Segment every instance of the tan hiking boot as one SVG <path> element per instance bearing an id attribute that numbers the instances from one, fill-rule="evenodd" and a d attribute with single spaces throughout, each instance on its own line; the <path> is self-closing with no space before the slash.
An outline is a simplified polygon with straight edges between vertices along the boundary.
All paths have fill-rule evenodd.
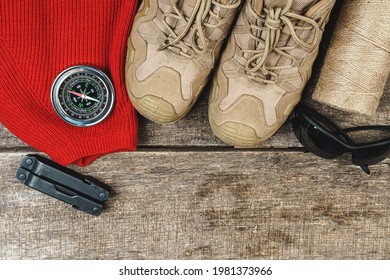
<path id="1" fill-rule="evenodd" d="M 223 40 L 227 35 L 240 5 L 241 0 L 144 0 L 135 18 L 128 42 L 128 47 L 126 67 L 126 85 L 131 100 L 137 111 L 147 118 L 159 123 L 167 123 L 176 121 L 183 117 L 192 107 L 206 83 L 220 51 Z"/>
<path id="2" fill-rule="evenodd" d="M 335 0 L 256 0 L 246 2 L 241 11 L 226 48 L 221 57 L 221 63 L 214 78 L 212 90 L 209 102 L 209 114 L 210 124 L 216 136 L 227 143 L 240 147 L 256 146 L 274 134 L 282 125 L 300 99 L 302 91 L 311 74 L 312 65 L 317 55 L 320 41 Z"/>

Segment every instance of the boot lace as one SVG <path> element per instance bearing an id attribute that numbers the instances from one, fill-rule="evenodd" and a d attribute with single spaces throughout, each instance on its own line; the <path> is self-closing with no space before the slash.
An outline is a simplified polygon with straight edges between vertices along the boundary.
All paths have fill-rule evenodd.
<path id="1" fill-rule="evenodd" d="M 158 50 L 163 50 L 167 48 L 176 53 L 190 58 L 192 53 L 204 54 L 207 50 L 207 40 L 205 32 L 205 28 L 217 28 L 223 25 L 231 19 L 227 18 L 222 18 L 216 13 L 212 11 L 212 5 L 224 9 L 235 9 L 241 4 L 241 0 L 233 1 L 233 4 L 223 4 L 216 0 L 197 0 L 194 8 L 190 16 L 186 17 L 177 6 L 177 0 L 172 6 L 174 12 L 164 14 L 164 18 L 163 23 L 169 32 L 164 43 L 160 46 Z M 170 25 L 167 20 L 167 19 L 171 18 L 184 22 L 184 28 L 180 33 L 176 33 L 175 28 Z"/>
<path id="2" fill-rule="evenodd" d="M 276 78 L 278 77 L 277 70 L 291 68 L 294 62 L 298 59 L 287 52 L 296 48 L 295 44 L 289 45 L 285 44 L 281 45 L 280 41 L 283 29 L 287 26 L 290 35 L 298 45 L 306 49 L 311 50 L 316 46 L 319 38 L 319 24 L 314 20 L 290 11 L 293 1 L 289 0 L 285 7 L 281 7 L 263 8 L 263 12 L 260 18 L 250 6 L 250 10 L 254 17 L 259 17 L 259 25 L 250 24 L 251 31 L 250 36 L 256 43 L 254 49 L 246 49 L 242 51 L 245 58 L 247 53 L 250 58 L 246 60 L 245 69 L 248 76 L 252 79 L 266 83 L 275 83 Z M 274 52 L 291 60 L 292 64 L 288 65 L 274 66 L 266 66 L 267 59 L 272 52 Z M 314 37 L 311 43 L 304 42 L 297 34 L 306 30 L 313 30 Z M 265 34 L 265 39 L 260 38 L 263 31 Z M 255 75 L 259 70 L 262 76 Z M 297 21 L 304 24 L 297 25 Z M 264 46 L 259 48 L 257 46 Z"/>

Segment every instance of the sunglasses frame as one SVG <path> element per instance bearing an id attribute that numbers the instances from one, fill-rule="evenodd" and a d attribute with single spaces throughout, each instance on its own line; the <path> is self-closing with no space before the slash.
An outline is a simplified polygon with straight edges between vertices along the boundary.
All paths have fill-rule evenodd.
<path id="1" fill-rule="evenodd" d="M 383 125 L 369 126 L 360 126 L 342 129 L 330 119 L 320 114 L 304 104 L 300 103 L 295 108 L 292 114 L 291 120 L 293 125 L 293 130 L 295 135 L 303 146 L 307 149 L 306 145 L 301 140 L 298 136 L 294 127 L 294 122 L 300 126 L 300 130 L 304 129 L 302 126 L 302 122 L 301 118 L 303 118 L 315 128 L 319 131 L 339 144 L 345 149 L 338 154 L 333 157 L 335 158 L 347 152 L 355 153 L 360 150 L 369 149 L 381 146 L 390 145 L 390 137 L 381 140 L 362 143 L 356 143 L 346 134 L 351 132 L 375 130 L 378 131 L 390 131 L 390 126 Z M 369 162 L 362 164 L 357 164 L 352 159 L 352 164 L 360 166 L 366 174 L 371 174 L 368 166 L 382 161 L 383 159 L 373 163 Z M 326 128 L 324 125 L 333 128 L 333 132 Z M 346 141 L 343 141 L 336 136 L 340 136 Z M 324 157 L 312 152 L 312 153 L 324 158 Z M 298 118 L 298 121 L 293 120 Z"/>

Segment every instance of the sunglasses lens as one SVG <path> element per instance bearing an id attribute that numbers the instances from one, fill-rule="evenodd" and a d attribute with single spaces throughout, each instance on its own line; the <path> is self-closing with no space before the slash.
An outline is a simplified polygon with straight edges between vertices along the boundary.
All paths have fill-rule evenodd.
<path id="1" fill-rule="evenodd" d="M 388 157 L 390 153 L 390 143 L 385 143 L 381 145 L 380 144 L 370 147 L 366 147 L 352 152 L 352 162 L 357 165 L 371 165 L 376 164 L 380 162 Z"/>
<path id="2" fill-rule="evenodd" d="M 292 125 L 294 133 L 303 146 L 310 152 L 320 157 L 330 159 L 339 156 L 345 152 L 345 148 L 339 141 L 334 138 L 328 133 L 322 131 L 305 116 L 299 112 L 294 112 L 292 119 Z"/>

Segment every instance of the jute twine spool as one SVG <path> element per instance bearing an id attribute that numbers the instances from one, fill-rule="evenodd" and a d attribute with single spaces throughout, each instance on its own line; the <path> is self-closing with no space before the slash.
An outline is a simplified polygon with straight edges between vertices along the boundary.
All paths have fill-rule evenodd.
<path id="1" fill-rule="evenodd" d="M 344 111 L 370 115 L 375 113 L 379 104 L 390 70 L 390 0 L 345 0 L 341 8 L 337 25 L 330 44 L 318 82 L 313 95 L 313 99 Z"/>

